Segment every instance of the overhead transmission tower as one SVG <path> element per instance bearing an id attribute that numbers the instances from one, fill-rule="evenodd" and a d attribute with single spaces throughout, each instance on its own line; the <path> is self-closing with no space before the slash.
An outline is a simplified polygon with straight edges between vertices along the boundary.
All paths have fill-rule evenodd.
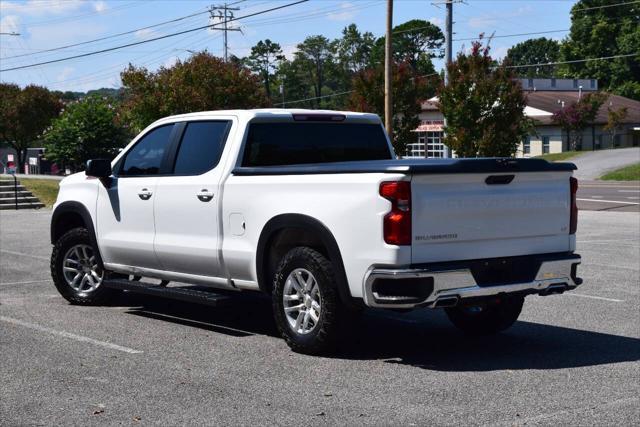
<path id="1" fill-rule="evenodd" d="M 222 5 L 214 5 L 210 7 L 210 16 L 212 20 L 219 19 L 223 26 L 222 30 L 223 32 L 223 57 L 225 62 L 229 61 L 228 60 L 228 38 L 227 31 L 241 31 L 241 28 L 230 28 L 227 23 L 234 19 L 234 15 L 233 12 L 241 9 L 236 7 L 230 7 L 226 2 Z"/>

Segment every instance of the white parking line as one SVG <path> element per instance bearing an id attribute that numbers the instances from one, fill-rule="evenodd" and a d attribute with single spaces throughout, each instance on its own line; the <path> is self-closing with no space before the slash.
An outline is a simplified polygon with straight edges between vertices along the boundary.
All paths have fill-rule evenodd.
<path id="1" fill-rule="evenodd" d="M 640 193 L 640 189 L 633 189 L 629 190 L 618 190 L 618 192 L 629 193 L 633 193 L 637 192 Z"/>
<path id="2" fill-rule="evenodd" d="M 618 239 L 614 240 L 578 240 L 577 243 L 615 243 L 627 241 L 636 242 L 639 240 L 637 239 Z"/>
<path id="3" fill-rule="evenodd" d="M 51 258 L 29 254 L 1 249 L 0 248 L 0 252 L 9 254 L 13 255 L 30 257 L 32 258 L 44 260 L 49 261 L 50 259 Z"/>
<path id="4" fill-rule="evenodd" d="M 143 351 L 130 348 L 107 342 L 97 340 L 87 337 L 71 333 L 64 331 L 60 331 L 49 328 L 43 326 L 4 316 L 0 316 L 0 321 L 29 328 L 38 331 L 48 333 L 53 335 L 91 344 L 98 346 L 131 354 L 138 354 L 143 353 Z"/>
<path id="5" fill-rule="evenodd" d="M 575 200 L 582 201 L 588 201 L 592 202 L 609 203 L 624 204 L 635 205 L 640 205 L 640 203 L 638 202 L 630 202 L 620 201 L 606 200 L 586 199 L 582 198 L 578 198 Z"/>
<path id="6" fill-rule="evenodd" d="M 629 266 L 624 266 L 611 264 L 607 264 L 591 262 L 585 262 L 582 264 L 582 268 L 586 267 L 587 266 L 593 266 L 609 268 L 616 269 L 625 269 L 639 272 L 640 270 L 639 268 L 637 268 Z"/>
<path id="7" fill-rule="evenodd" d="M 567 295 L 574 296 L 593 299 L 602 300 L 610 302 L 618 302 L 616 303 L 624 302 L 624 300 L 615 299 L 596 296 L 577 293 L 573 292 L 571 292 L 564 294 Z"/>
<path id="8" fill-rule="evenodd" d="M 12 282 L 4 283 L 0 283 L 0 286 L 23 285 L 21 284 L 35 284 L 39 283 L 48 282 L 52 280 L 49 277 L 48 279 L 36 280 L 32 281 Z"/>

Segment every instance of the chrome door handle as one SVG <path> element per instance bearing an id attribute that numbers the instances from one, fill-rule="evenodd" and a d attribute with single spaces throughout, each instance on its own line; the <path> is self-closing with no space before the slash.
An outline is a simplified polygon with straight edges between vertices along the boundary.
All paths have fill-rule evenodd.
<path id="1" fill-rule="evenodd" d="M 214 196 L 214 194 L 206 189 L 202 189 L 201 191 L 197 193 L 197 197 L 200 201 L 204 202 L 208 202 L 212 200 Z"/>
<path id="2" fill-rule="evenodd" d="M 152 194 L 153 193 L 146 188 L 143 188 L 138 194 L 141 200 L 148 200 L 151 198 Z"/>

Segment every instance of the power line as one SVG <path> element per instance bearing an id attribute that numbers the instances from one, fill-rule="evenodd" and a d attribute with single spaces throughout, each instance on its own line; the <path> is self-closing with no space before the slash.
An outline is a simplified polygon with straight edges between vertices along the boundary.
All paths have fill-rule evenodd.
<path id="1" fill-rule="evenodd" d="M 146 3 L 142 0 L 140 0 L 113 7 L 100 11 L 96 11 L 73 16 L 67 17 L 62 17 L 54 19 L 42 21 L 30 22 L 25 25 L 29 28 L 41 26 L 43 25 L 59 23 L 64 22 L 68 22 L 85 19 L 88 17 L 96 15 L 105 15 L 113 13 L 121 10 L 139 6 Z"/>
<path id="2" fill-rule="evenodd" d="M 640 55 L 640 51 L 632 54 L 617 55 L 605 57 L 583 59 L 566 61 L 543 63 L 520 65 L 515 65 L 507 66 L 504 68 L 520 68 L 540 66 L 558 65 L 563 64 L 585 62 L 599 60 L 603 60 L 627 57 Z M 353 92 L 356 90 L 351 90 L 349 91 L 341 92 L 333 94 L 296 100 L 277 103 L 273 105 L 283 105 L 304 102 L 313 100 L 326 98 L 345 95 Z M 432 73 L 430 74 L 418 76 L 418 78 L 430 77 L 440 74 L 438 73 Z"/>
<path id="3" fill-rule="evenodd" d="M 52 85 L 58 85 L 63 83 L 76 82 L 83 84 L 104 79 L 111 76 L 116 72 L 118 77 L 121 70 L 129 64 L 133 64 L 140 61 L 145 58 L 153 56 L 153 58 L 136 65 L 138 67 L 146 67 L 167 59 L 167 53 L 164 53 L 159 56 L 153 54 L 159 52 L 149 52 L 145 54 L 136 58 L 136 59 L 113 65 L 101 70 L 67 79 L 51 82 Z M 212 37 L 208 35 L 197 40 L 188 42 L 190 47 L 201 45 L 204 42 L 209 42 L 222 36 L 218 34 Z M 184 43 L 199 35 L 194 33 L 178 39 L 172 46 Z M 174 48 L 168 52 L 169 55 L 178 49 Z"/>
<path id="4" fill-rule="evenodd" d="M 262 19 L 246 21 L 245 23 L 253 26 L 253 27 L 265 25 L 271 25 L 281 23 L 298 22 L 309 19 L 314 19 L 319 16 L 325 16 L 333 11 L 348 12 L 363 9 L 381 4 L 383 4 L 377 1 L 370 1 L 372 2 L 362 4 L 354 5 L 342 8 L 336 8 L 335 5 L 317 8 L 312 12 L 298 12 L 273 18 Z"/>
<path id="5" fill-rule="evenodd" d="M 211 25 L 207 25 L 198 27 L 149 39 L 113 47 L 92 52 L 58 59 L 4 69 L 0 69 L 0 72 L 4 72 L 17 70 L 55 63 L 81 58 L 125 48 L 168 38 L 183 34 L 201 30 L 211 28 Z M 303 3 L 310 0 L 298 0 L 298 1 L 280 6 L 275 7 L 243 16 L 231 19 L 224 23 L 233 21 L 281 9 Z"/>
<path id="6" fill-rule="evenodd" d="M 185 19 L 204 14 L 208 14 L 209 10 L 206 10 L 170 20 L 144 27 L 138 28 L 124 32 L 82 42 L 71 44 L 24 54 L 5 57 L 2 59 L 9 59 L 21 57 L 34 55 L 42 53 L 56 51 L 78 46 L 97 42 L 105 40 L 135 33 L 144 30 L 153 28 L 167 24 L 180 21 Z"/>
<path id="7" fill-rule="evenodd" d="M 151 30 L 146 34 L 137 34 L 135 40 L 142 40 L 159 35 L 191 28 L 195 25 L 199 25 L 201 20 L 197 17 L 182 21 L 166 25 L 157 30 Z M 31 61 L 46 61 L 60 56 L 61 52 L 51 52 L 39 54 L 33 58 L 20 58 L 4 61 L 5 57 L 0 57 L 0 63 L 6 67 L 13 66 L 18 66 L 27 64 Z M 68 55 L 72 55 L 78 53 L 89 53 L 102 48 L 113 45 L 108 41 L 104 41 L 95 44 L 77 48 L 65 49 L 61 54 Z M 126 49 L 127 55 L 131 55 L 158 52 L 164 48 L 158 47 L 152 50 L 146 51 L 142 50 L 145 46 L 139 46 Z M 9 64 L 9 61 L 23 61 L 21 62 Z M 22 49 L 26 51 L 35 51 L 35 49 Z M 198 19 L 198 22 L 192 22 L 191 19 Z M 115 51 L 110 54 L 116 54 L 120 51 Z M 160 31 L 157 33 L 154 31 Z"/>
<path id="8" fill-rule="evenodd" d="M 640 52 L 636 52 L 636 53 L 616 55 L 604 57 L 594 58 L 590 58 L 574 60 L 554 62 L 544 63 L 531 64 L 521 65 L 514 65 L 506 66 L 506 68 L 521 68 L 541 66 L 557 65 L 575 63 L 603 60 L 622 58 L 626 57 L 639 56 Z"/>
<path id="9" fill-rule="evenodd" d="M 348 94 L 355 92 L 355 90 L 350 90 L 348 91 L 340 92 L 332 94 L 319 96 L 317 97 L 313 97 L 302 99 L 277 103 L 273 105 L 282 105 L 283 107 L 287 104 L 299 103 L 313 100 L 333 97 L 340 96 Z M 430 77 L 435 76 L 440 74 L 438 73 L 429 73 L 431 74 L 421 75 L 411 79 Z"/>
<path id="10" fill-rule="evenodd" d="M 523 33 L 511 34 L 499 35 L 495 35 L 488 37 L 483 37 L 488 39 L 499 38 L 504 38 L 522 36 L 553 33 L 570 31 L 568 28 L 563 30 L 552 30 L 535 32 Z M 477 40 L 482 37 L 471 37 L 469 38 L 465 38 L 453 39 L 453 41 L 468 41 Z"/>
<path id="11" fill-rule="evenodd" d="M 572 11 L 573 13 L 577 12 L 581 12 L 589 10 L 600 9 L 614 7 L 627 5 L 636 4 L 640 3 L 640 0 L 636 1 L 633 1 L 614 4 L 597 6 L 590 7 L 577 9 L 574 11 Z"/>

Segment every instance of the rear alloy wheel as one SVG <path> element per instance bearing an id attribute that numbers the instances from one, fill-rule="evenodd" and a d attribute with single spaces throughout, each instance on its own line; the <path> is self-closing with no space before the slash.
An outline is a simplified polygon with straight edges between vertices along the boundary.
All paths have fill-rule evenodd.
<path id="1" fill-rule="evenodd" d="M 313 355 L 326 353 L 333 348 L 337 340 L 338 317 L 340 312 L 340 302 L 337 294 L 335 274 L 332 263 L 324 256 L 318 252 L 308 247 L 298 247 L 289 251 L 283 258 L 278 266 L 274 281 L 273 294 L 273 305 L 275 321 L 281 334 L 287 343 L 294 351 Z"/>
<path id="2" fill-rule="evenodd" d="M 100 266 L 99 256 L 92 246 L 88 230 L 84 228 L 76 228 L 67 232 L 56 241 L 51 258 L 51 274 L 55 285 L 60 294 L 71 303 L 83 305 L 93 305 L 105 303 L 117 292 L 101 286 L 106 273 Z"/>
<path id="3" fill-rule="evenodd" d="M 322 310 L 322 303 L 318 284 L 312 273 L 302 267 L 294 270 L 290 273 L 285 281 L 283 296 L 283 301 L 284 311 L 290 327 L 298 334 L 307 334 L 312 332 L 318 325 Z"/>
<path id="4" fill-rule="evenodd" d="M 524 301 L 524 297 L 508 297 L 499 300 L 497 303 L 471 306 L 458 306 L 445 309 L 449 320 L 458 328 L 468 335 L 488 335 L 497 333 L 507 329 L 515 323 L 521 312 Z"/>

